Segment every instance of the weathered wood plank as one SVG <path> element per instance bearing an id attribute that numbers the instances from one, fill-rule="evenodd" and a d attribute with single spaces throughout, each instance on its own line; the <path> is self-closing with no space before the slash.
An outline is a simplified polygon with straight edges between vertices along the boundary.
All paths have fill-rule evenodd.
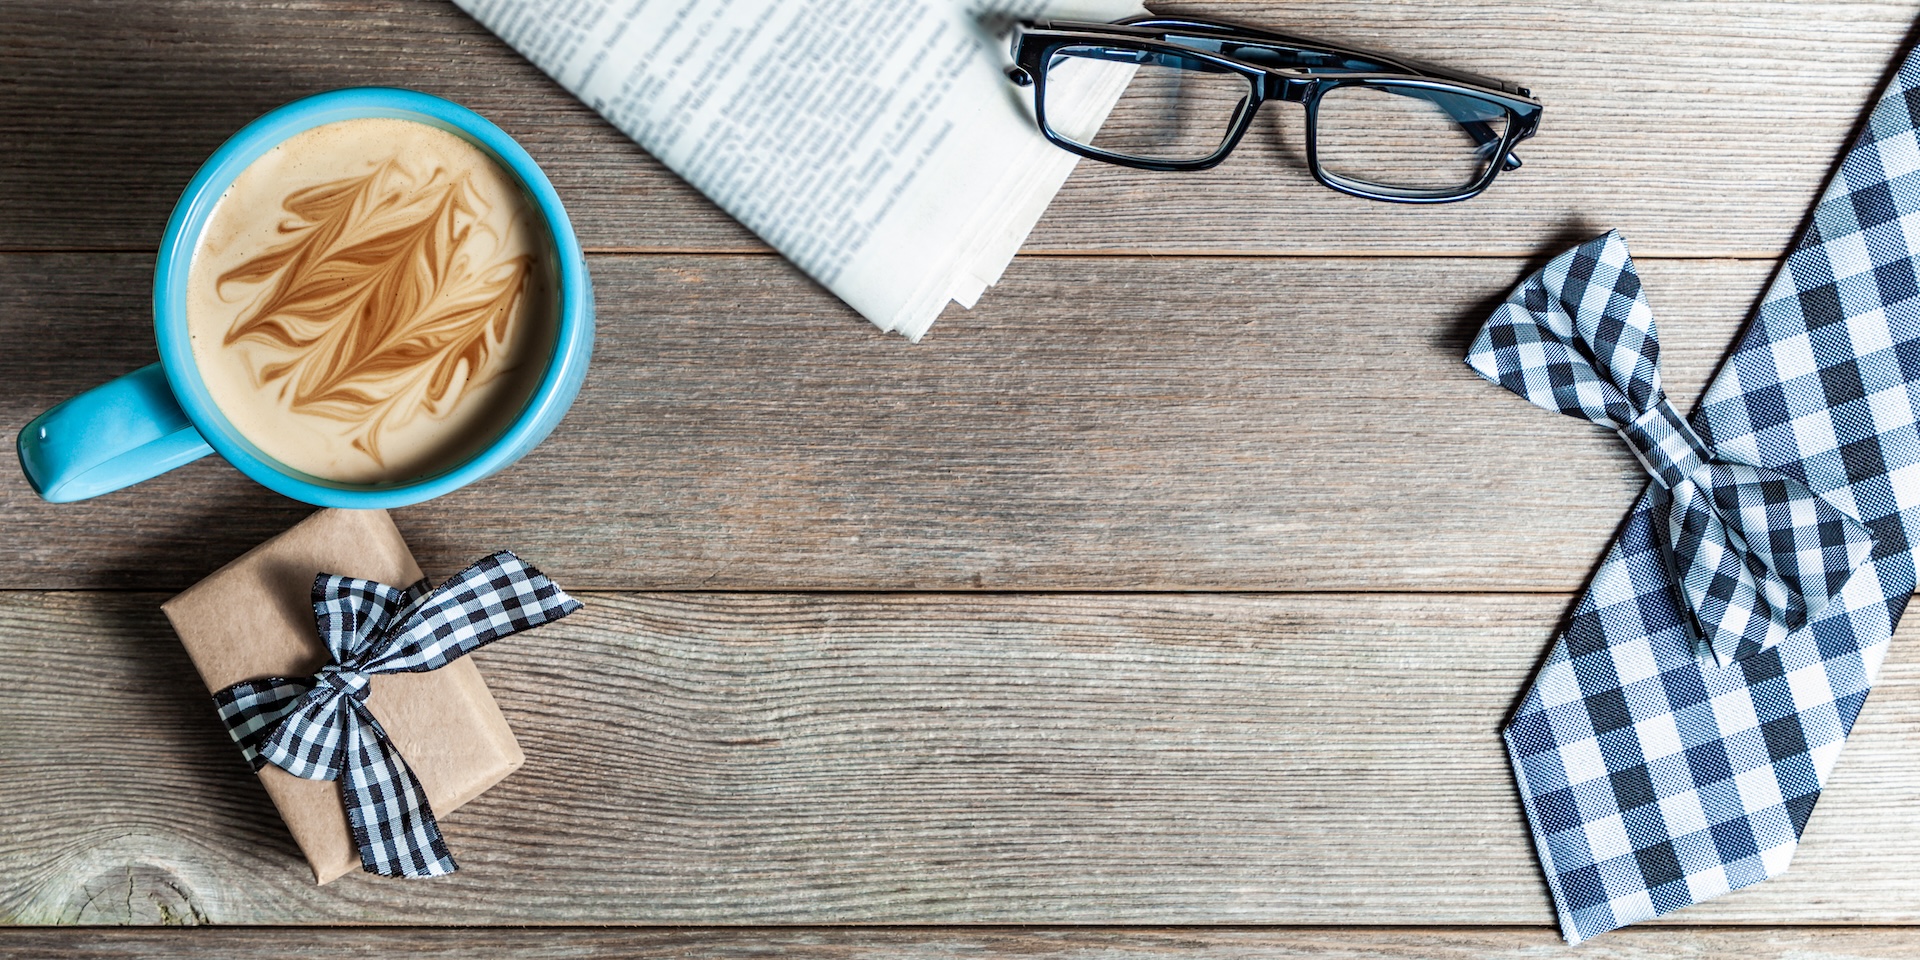
<path id="1" fill-rule="evenodd" d="M 1357 0 L 1276 6 L 1265 0 L 1213 0 L 1166 5 L 1412 55 L 1530 84 L 1548 105 L 1543 132 L 1524 152 L 1527 165 L 1473 203 L 1415 210 L 1341 197 L 1315 186 L 1276 143 L 1298 143 L 1297 109 L 1269 107 L 1280 132 L 1263 129 L 1231 163 L 1211 173 L 1173 177 L 1084 164 L 1029 243 L 1035 250 L 1532 253 L 1561 232 L 1617 224 L 1641 240 L 1644 253 L 1676 256 L 1779 255 L 1915 18 L 1915 3 L 1851 0 L 1799 3 L 1645 0 L 1406 0 L 1386 8 Z M 319 90 L 356 84 L 398 84 L 454 98 L 497 120 L 549 169 L 587 244 L 603 249 L 757 250 L 758 242 L 469 19 L 441 0 L 313 0 L 277 2 L 97 2 L 8 5 L 0 46 L 8 77 L 0 86 L 0 136 L 9 157 L 0 174 L 0 247 L 151 249 L 180 188 L 205 156 L 234 129 L 274 105 Z"/>
<path id="2" fill-rule="evenodd" d="M 836 927 L 762 929 L 556 928 L 337 928 L 325 930 L 206 928 L 190 930 L 0 929 L 0 956 L 42 960 L 248 960 L 269 955 L 289 960 L 405 956 L 428 960 L 486 957 L 504 960 L 572 960 L 670 958 L 674 960 L 755 960 L 773 956 L 795 960 L 969 960 L 983 956 L 1067 960 L 1522 960 L 1568 951 L 1549 930 L 1537 928 L 999 928 L 867 929 Z M 1579 957 L 1603 960 L 1907 960 L 1920 956 L 1920 940 L 1910 928 L 1668 928 L 1632 928 L 1580 946 Z"/>
<path id="3" fill-rule="evenodd" d="M 1019 262 L 997 296 L 916 346 L 876 333 L 819 290 L 757 258 L 599 256 L 593 263 L 602 314 L 594 367 L 576 408 L 544 447 L 502 476 L 396 516 L 429 569 L 452 570 L 479 551 L 512 545 L 580 588 L 1577 590 L 1643 483 L 1638 465 L 1610 433 L 1536 409 L 1476 378 L 1460 361 L 1473 329 L 1529 266 L 1508 260 L 1029 259 Z M 182 588 L 305 514 L 211 458 L 147 485 L 84 504 L 41 504 L 12 467 L 0 471 L 0 523 L 12 542 L 0 585 L 19 588 L 98 587 Z M 31 346 L 0 354 L 0 423 L 19 425 L 57 401 L 154 357 L 145 321 L 148 258 L 142 255 L 0 255 L 0 341 Z M 1661 324 L 1667 381 L 1679 403 L 1689 404 L 1760 291 L 1768 263 L 1648 261 L 1644 272 Z"/>
<path id="4" fill-rule="evenodd" d="M 0 594 L 0 918 L 24 922 L 801 923 L 1043 922 L 1547 923 L 1551 918 L 1496 732 L 1570 600 L 1564 596 L 590 595 L 582 615 L 490 647 L 478 656 L 529 758 L 526 767 L 444 823 L 463 872 L 442 882 L 396 883 L 355 875 L 316 889 L 259 788 L 222 736 L 152 594 Z M 1910 628 L 1901 636 L 1790 875 L 1681 914 L 1689 923 L 1920 922 L 1920 672 Z"/>

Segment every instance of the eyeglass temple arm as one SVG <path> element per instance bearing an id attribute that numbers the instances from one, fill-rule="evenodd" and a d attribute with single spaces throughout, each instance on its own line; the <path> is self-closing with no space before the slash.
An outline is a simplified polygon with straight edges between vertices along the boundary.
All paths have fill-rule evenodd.
<path id="1" fill-rule="evenodd" d="M 1445 104 L 1440 104 L 1480 147 L 1496 144 L 1502 139 L 1486 121 L 1463 117 L 1460 111 L 1448 108 Z M 1502 163 L 1503 169 L 1511 171 L 1522 167 L 1522 160 L 1510 150 Z"/>

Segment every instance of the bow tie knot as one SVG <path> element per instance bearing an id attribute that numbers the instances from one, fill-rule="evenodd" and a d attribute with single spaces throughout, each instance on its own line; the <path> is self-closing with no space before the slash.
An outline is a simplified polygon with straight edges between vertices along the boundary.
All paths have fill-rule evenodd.
<path id="1" fill-rule="evenodd" d="M 1695 475 L 1711 458 L 1711 451 L 1669 401 L 1662 397 L 1653 406 L 1617 431 L 1644 468 L 1662 488 L 1671 490 Z"/>
<path id="2" fill-rule="evenodd" d="M 364 703 L 369 694 L 371 678 L 363 671 L 344 667 L 336 663 L 328 663 L 314 677 L 314 692 L 326 691 L 326 698 L 345 696 Z"/>
<path id="3" fill-rule="evenodd" d="M 1664 509 L 1655 509 L 1655 544 L 1667 569 L 1669 591 L 1680 628 L 1723 665 L 1772 647 L 1810 626 L 1873 551 L 1873 537 L 1861 522 L 1822 498 L 1802 480 L 1721 456 L 1670 403 L 1661 389 L 1658 340 L 1653 316 L 1622 238 L 1611 232 L 1562 255 L 1522 283 L 1488 321 L 1469 351 L 1468 363 L 1477 373 L 1540 406 L 1615 429 L 1664 494 Z M 1846 477 L 1822 479 L 1829 488 L 1845 487 Z"/>

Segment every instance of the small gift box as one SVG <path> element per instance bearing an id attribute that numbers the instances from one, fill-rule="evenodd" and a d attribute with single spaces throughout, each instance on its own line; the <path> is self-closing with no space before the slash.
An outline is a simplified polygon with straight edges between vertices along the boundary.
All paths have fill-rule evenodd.
<path id="1" fill-rule="evenodd" d="M 360 865 L 371 872 L 410 876 L 438 875 L 454 869 L 433 819 L 468 802 L 518 768 L 525 757 L 467 651 L 498 637 L 569 613 L 579 605 L 509 552 L 488 557 L 433 592 L 425 589 L 420 570 L 390 518 L 384 511 L 323 510 L 236 560 L 162 606 L 245 756 L 250 760 L 321 885 Z"/>

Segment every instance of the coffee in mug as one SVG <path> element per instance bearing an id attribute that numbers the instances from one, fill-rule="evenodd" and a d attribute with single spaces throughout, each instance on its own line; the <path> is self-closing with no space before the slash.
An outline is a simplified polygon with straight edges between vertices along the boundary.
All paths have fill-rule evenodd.
<path id="1" fill-rule="evenodd" d="M 248 164 L 219 199 L 193 251 L 186 293 L 186 323 L 196 364 L 214 403 L 238 433 L 280 464 L 316 477 L 352 484 L 396 483 L 433 474 L 461 463 L 493 442 L 525 407 L 554 351 L 557 304 L 540 213 L 508 172 L 466 138 L 414 120 L 368 116 L 328 123 L 297 133 Z"/>

